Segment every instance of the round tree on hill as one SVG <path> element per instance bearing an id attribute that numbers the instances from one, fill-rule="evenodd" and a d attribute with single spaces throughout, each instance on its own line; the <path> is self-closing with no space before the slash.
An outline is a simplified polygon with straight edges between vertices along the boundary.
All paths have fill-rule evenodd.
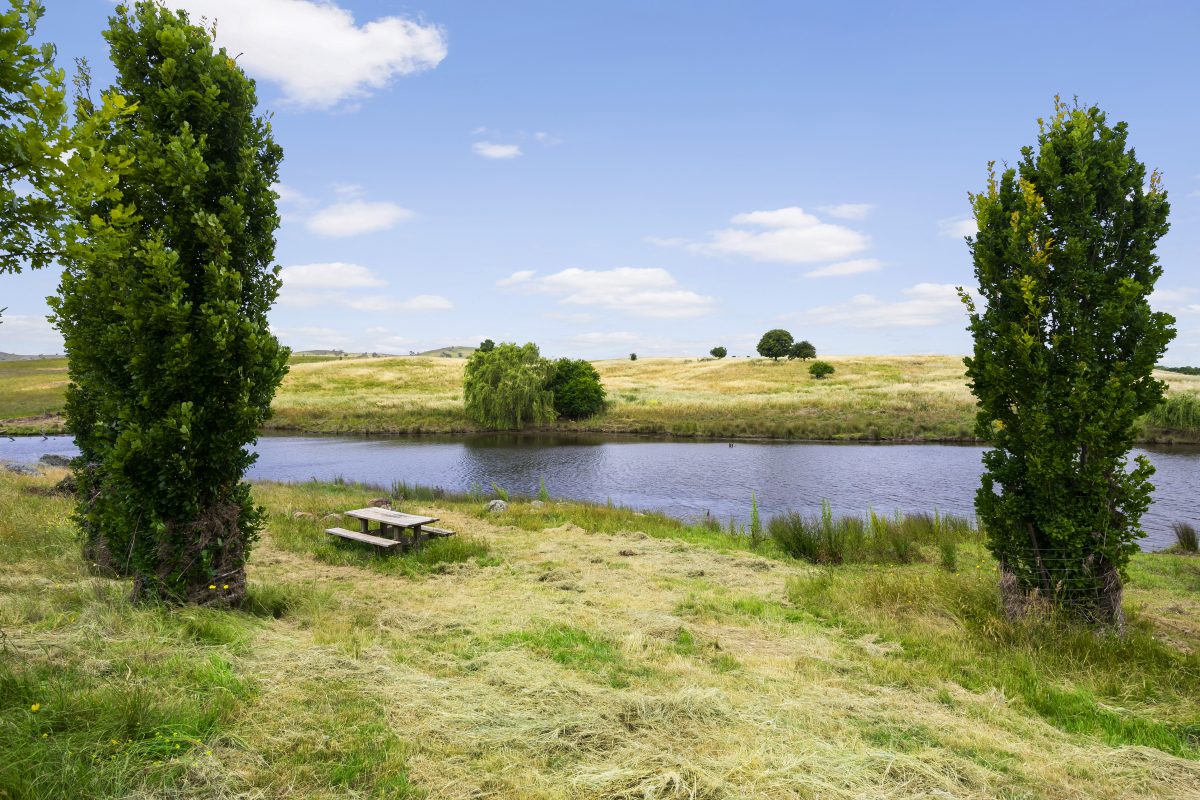
<path id="1" fill-rule="evenodd" d="M 601 383 L 599 374 L 593 365 L 585 360 L 574 360 L 563 358 L 555 362 L 553 375 L 546 387 L 553 393 L 553 407 L 559 416 L 569 419 L 580 419 L 593 416 L 604 410 L 605 398 L 606 393 Z"/>
<path id="2" fill-rule="evenodd" d="M 727 349 L 722 346 L 718 346 L 710 349 L 710 355 L 714 358 L 719 359 L 724 359 L 727 355 Z"/>
<path id="3" fill-rule="evenodd" d="M 984 455 L 985 470 L 975 503 L 992 552 L 1000 562 L 1002 595 L 1009 615 L 1023 614 L 1031 602 L 1056 602 L 1086 619 L 1122 627 L 1122 572 L 1142 533 L 1139 519 L 1150 504 L 1152 465 L 1141 455 L 1127 465 L 1137 420 L 1162 401 L 1164 386 L 1151 373 L 1173 336 L 1172 317 L 1152 310 L 1147 300 L 1163 270 L 1155 253 L 1156 242 L 1167 232 L 1168 203 L 1158 173 L 1149 175 L 1128 144 L 1125 122 L 1110 126 L 1098 107 L 1069 106 L 1056 100 L 1054 117 L 1040 125 L 1037 147 L 1025 147 L 1018 165 L 997 176 L 990 165 L 986 189 L 971 197 L 979 233 L 968 241 L 983 307 L 965 293 L 975 345 L 966 370 L 979 404 L 977 431 L 995 447 Z"/>
<path id="4" fill-rule="evenodd" d="M 488 352 L 492 351 L 495 347 L 495 342 L 489 338 L 482 341 L 477 350 L 484 352 Z"/>
<path id="5" fill-rule="evenodd" d="M 788 331 L 781 329 L 772 329 L 763 334 L 757 346 L 757 351 L 761 356 L 777 360 L 788 355 L 793 344 L 793 336 Z"/>
<path id="6" fill-rule="evenodd" d="M 75 219 L 58 298 L 52 303 L 69 358 L 68 425 L 83 453 L 77 476 L 83 492 L 79 512 L 89 552 L 117 571 L 133 576 L 136 596 L 155 600 L 225 605 L 239 603 L 246 593 L 244 563 L 264 520 L 242 478 L 255 456 L 246 450 L 269 415 L 272 394 L 285 373 L 288 353 L 269 332 L 266 315 L 281 286 L 273 260 L 278 215 L 274 190 L 281 154 L 265 119 L 256 115 L 255 87 L 229 54 L 215 48 L 209 31 L 150 1 L 118 7 L 105 33 L 118 79 L 114 90 L 129 101 L 128 113 L 99 124 L 86 99 L 80 103 L 81 127 L 94 126 L 95 140 L 80 147 L 81 167 L 105 166 L 115 178 L 108 192 L 80 191 L 69 197 Z"/>
<path id="7" fill-rule="evenodd" d="M 806 340 L 802 340 L 793 344 L 789 350 L 788 355 L 789 360 L 794 359 L 807 360 L 816 357 L 817 354 L 814 346 Z"/>

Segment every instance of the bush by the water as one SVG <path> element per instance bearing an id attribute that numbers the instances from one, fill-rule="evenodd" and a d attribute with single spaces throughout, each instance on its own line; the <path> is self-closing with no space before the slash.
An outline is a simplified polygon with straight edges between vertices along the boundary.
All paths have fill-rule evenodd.
<path id="1" fill-rule="evenodd" d="M 1192 392 L 1174 392 L 1169 394 L 1144 417 L 1144 423 L 1151 427 L 1180 431 L 1200 429 L 1200 393 Z"/>
<path id="2" fill-rule="evenodd" d="M 828 501 L 823 501 L 821 514 L 812 516 L 791 512 L 771 518 L 767 526 L 768 535 L 784 553 L 792 557 L 818 564 L 863 563 L 910 563 L 925 559 L 924 547 L 937 547 L 942 566 L 953 571 L 957 562 L 956 546 L 958 542 L 972 537 L 975 533 L 968 519 L 956 516 L 926 513 L 888 517 L 870 511 L 865 517 L 851 516 L 835 517 Z"/>
<path id="3" fill-rule="evenodd" d="M 1181 552 L 1188 553 L 1195 553 L 1200 552 L 1200 539 L 1194 526 L 1187 522 L 1177 521 L 1172 524 L 1172 529 L 1177 541 L 1176 549 Z"/>
<path id="4" fill-rule="evenodd" d="M 554 372 L 554 366 L 551 361 L 542 357 L 536 344 L 530 343 L 521 346 L 505 342 L 488 351 L 477 350 L 467 362 L 464 377 L 464 405 L 467 416 L 481 424 L 494 429 L 519 428 L 528 423 L 550 422 L 555 416 L 552 394 L 546 387 Z"/>
<path id="5" fill-rule="evenodd" d="M 546 387 L 553 393 L 553 407 L 559 416 L 569 419 L 580 419 L 593 416 L 604 410 L 606 392 L 601 383 L 599 373 L 589 361 L 563 358 L 555 362 L 553 375 Z"/>

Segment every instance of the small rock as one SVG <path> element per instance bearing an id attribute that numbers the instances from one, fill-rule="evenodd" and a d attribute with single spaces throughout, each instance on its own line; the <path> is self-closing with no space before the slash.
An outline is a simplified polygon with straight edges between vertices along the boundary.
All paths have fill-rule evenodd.
<path id="1" fill-rule="evenodd" d="M 530 503 L 531 507 L 540 508 L 544 507 L 545 503 L 540 500 L 535 500 Z"/>
<path id="2" fill-rule="evenodd" d="M 320 518 L 322 522 L 339 522 L 344 519 L 343 515 L 339 513 L 329 513 Z"/>
<path id="3" fill-rule="evenodd" d="M 37 476 L 41 475 L 41 471 L 37 468 L 30 465 L 11 463 L 7 463 L 3 465 L 6 470 L 17 475 L 28 476 Z"/>
<path id="4" fill-rule="evenodd" d="M 387 498 L 376 498 L 368 501 L 368 506 L 380 508 L 390 508 L 392 505 L 392 501 Z"/>
<path id="5" fill-rule="evenodd" d="M 292 513 L 292 519 L 316 519 L 315 514 L 309 512 L 301 511 L 296 511 Z"/>
<path id="6" fill-rule="evenodd" d="M 39 462 L 44 465 L 54 467 L 69 467 L 71 463 L 71 459 L 65 456 L 54 454 L 45 454 L 40 457 Z"/>
<path id="7" fill-rule="evenodd" d="M 623 549 L 619 551 L 619 555 L 624 556 L 635 556 L 640 554 L 638 552 L 630 549 Z"/>
<path id="8" fill-rule="evenodd" d="M 487 504 L 486 509 L 489 513 L 502 513 L 508 509 L 508 503 L 500 499 L 496 499 L 491 501 Z"/>

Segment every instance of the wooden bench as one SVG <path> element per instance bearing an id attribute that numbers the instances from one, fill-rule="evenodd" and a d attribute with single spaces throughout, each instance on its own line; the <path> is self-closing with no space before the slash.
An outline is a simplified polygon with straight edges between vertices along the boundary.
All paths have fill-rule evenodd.
<path id="1" fill-rule="evenodd" d="M 427 526 L 422 526 L 420 530 L 423 534 L 427 534 L 431 537 L 438 538 L 454 536 L 455 532 L 449 530 Z"/>
<path id="2" fill-rule="evenodd" d="M 370 544 L 382 548 L 390 548 L 398 546 L 403 542 L 394 539 L 390 539 L 337 527 L 326 529 L 326 533 L 334 536 Z"/>

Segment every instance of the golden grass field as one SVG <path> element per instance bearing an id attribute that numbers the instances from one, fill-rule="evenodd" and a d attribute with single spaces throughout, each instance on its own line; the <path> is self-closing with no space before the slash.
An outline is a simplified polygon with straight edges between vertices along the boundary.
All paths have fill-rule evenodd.
<path id="1" fill-rule="evenodd" d="M 1131 633 L 1124 641 L 1047 623 L 1012 626 L 997 613 L 994 564 L 977 542 L 964 541 L 955 572 L 932 564 L 817 568 L 652 515 L 572 504 L 516 502 L 507 513 L 488 516 L 479 500 L 405 501 L 404 510 L 430 513 L 461 534 L 424 557 L 374 557 L 326 537 L 321 515 L 362 505 L 376 493 L 356 486 L 261 484 L 253 492 L 271 513 L 267 532 L 250 561 L 250 611 L 129 605 L 126 583 L 89 575 L 79 558 L 65 498 L 45 495 L 61 471 L 37 479 L 0 474 L 0 796 L 30 798 L 515 798 L 519 800 L 657 800 L 957 798 L 1184 798 L 1200 794 L 1200 562 L 1195 556 L 1136 555 L 1126 598 Z"/>
<path id="2" fill-rule="evenodd" d="M 973 438 L 974 401 L 966 385 L 961 358 L 952 356 L 834 357 L 825 358 L 837 368 L 833 377 L 818 381 L 807 375 L 807 363 L 756 359 L 639 359 L 595 362 L 608 393 L 610 408 L 601 416 L 577 423 L 559 422 L 553 429 L 654 435 L 812 439 L 963 440 Z M 316 432 L 399 433 L 476 431 L 479 427 L 464 415 L 462 397 L 463 358 L 402 357 L 374 359 L 298 360 L 276 394 L 270 429 Z M 65 360 L 0 363 L 0 428 L 14 433 L 61 430 L 62 392 L 66 382 Z M 1200 431 L 1195 426 L 1174 430 L 1150 426 L 1143 439 L 1166 441 L 1199 441 Z M 1159 372 L 1174 395 L 1200 394 L 1200 377 Z"/>

